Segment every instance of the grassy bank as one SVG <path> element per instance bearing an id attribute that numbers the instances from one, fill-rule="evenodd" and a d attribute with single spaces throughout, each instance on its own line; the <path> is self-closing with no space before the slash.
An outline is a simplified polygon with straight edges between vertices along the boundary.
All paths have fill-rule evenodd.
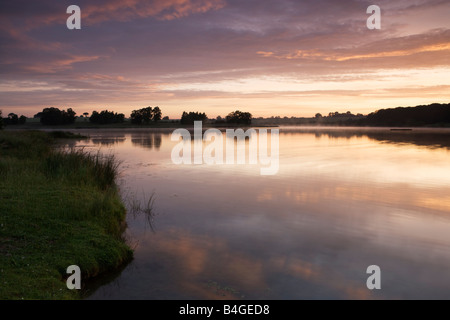
<path id="1" fill-rule="evenodd" d="M 81 151 L 59 152 L 54 147 L 55 138 L 46 132 L 0 132 L 0 299 L 76 299 L 81 297 L 80 291 L 68 291 L 65 281 L 67 266 L 78 265 L 82 272 L 82 282 L 103 272 L 117 267 L 132 258 L 132 252 L 122 239 L 124 225 L 125 211 L 116 187 L 117 162 L 112 158 L 103 158 L 98 155 L 90 155 Z"/>

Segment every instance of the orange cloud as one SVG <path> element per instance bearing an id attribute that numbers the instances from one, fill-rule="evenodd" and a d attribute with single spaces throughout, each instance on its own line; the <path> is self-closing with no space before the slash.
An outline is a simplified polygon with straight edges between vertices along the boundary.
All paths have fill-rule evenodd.
<path id="1" fill-rule="evenodd" d="M 445 44 L 430 45 L 412 49 L 410 50 L 399 50 L 383 52 L 368 54 L 364 54 L 356 55 L 329 57 L 325 58 L 325 60 L 334 61 L 343 61 L 359 59 L 381 58 L 386 57 L 398 57 L 411 55 L 421 53 L 444 51 L 450 50 L 450 43 L 443 43 Z"/>
<path id="2" fill-rule="evenodd" d="M 380 58 L 389 57 L 402 57 L 415 54 L 422 53 L 445 51 L 450 50 L 450 43 L 442 43 L 444 44 L 428 45 L 408 50 L 398 50 L 378 52 L 363 54 L 332 54 L 325 52 L 321 52 L 317 50 L 297 50 L 296 52 L 287 54 L 280 54 L 278 55 L 272 52 L 266 52 L 260 51 L 256 53 L 266 58 L 273 57 L 280 59 L 285 59 L 289 60 L 296 59 L 319 59 L 329 61 L 335 61 L 339 62 L 344 61 L 362 59 Z"/>
<path id="3" fill-rule="evenodd" d="M 97 60 L 101 58 L 100 56 L 77 56 L 71 55 L 66 58 L 59 59 L 46 63 L 41 63 L 33 65 L 23 66 L 23 70 L 40 73 L 55 73 L 62 70 L 72 69 L 73 64 L 83 62 L 87 62 Z"/>
<path id="4" fill-rule="evenodd" d="M 267 58 L 268 57 L 270 57 L 274 56 L 274 52 L 268 52 L 262 51 L 258 51 L 257 54 Z"/>
<path id="5" fill-rule="evenodd" d="M 448 39 L 449 30 L 437 30 L 428 34 L 399 38 L 387 39 L 354 49 L 324 50 L 313 49 L 305 50 L 298 50 L 286 53 L 278 53 L 262 51 L 258 51 L 257 54 L 266 58 L 273 58 L 287 60 L 303 59 L 324 61 L 339 62 L 368 59 L 402 57 L 411 56 L 416 54 L 441 53 L 447 55 L 450 48 L 450 43 Z"/>

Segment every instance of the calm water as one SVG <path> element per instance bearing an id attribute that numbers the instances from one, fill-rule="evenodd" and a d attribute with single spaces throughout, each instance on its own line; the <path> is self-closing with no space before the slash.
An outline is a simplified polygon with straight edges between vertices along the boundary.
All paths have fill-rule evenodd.
<path id="1" fill-rule="evenodd" d="M 90 295 L 91 299 L 330 299 L 425 298 L 450 298 L 450 131 L 432 131 L 394 132 L 384 129 L 282 129 L 280 133 L 280 169 L 276 176 L 260 176 L 260 165 L 178 166 L 171 162 L 171 151 L 176 143 L 170 140 L 170 131 L 133 130 L 87 131 L 92 140 L 76 143 L 86 148 L 114 154 L 122 161 L 120 185 L 124 198 L 145 201 L 153 192 L 155 199 L 152 226 L 148 224 L 146 217 L 129 215 L 127 236 L 131 245 L 135 247 L 135 259 L 121 273 L 111 276 Z M 366 268 L 371 265 L 379 265 L 382 272 L 382 289 L 375 292 L 368 290 Z"/>

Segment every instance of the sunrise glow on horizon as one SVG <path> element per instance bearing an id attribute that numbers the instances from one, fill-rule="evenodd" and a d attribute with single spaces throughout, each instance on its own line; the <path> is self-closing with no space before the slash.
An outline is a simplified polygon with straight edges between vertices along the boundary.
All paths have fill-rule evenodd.
<path id="1" fill-rule="evenodd" d="M 450 6 L 448 1 L 421 0 L 377 1 L 382 11 L 382 30 L 370 30 L 366 27 L 368 1 L 299 1 L 176 0 L 76 1 L 76 2 L 44 0 L 30 4 L 22 1 L 8 1 L 1 4 L 0 17 L 1 54 L 0 107 L 4 116 L 11 112 L 31 117 L 46 107 L 72 108 L 79 114 L 107 109 L 129 115 L 132 110 L 148 106 L 159 106 L 165 115 L 176 120 L 184 110 L 206 112 L 211 119 L 238 109 L 252 113 L 254 117 L 286 116 L 307 117 L 336 111 L 366 114 L 381 108 L 450 102 L 450 23 L 448 17 Z M 82 30 L 68 30 L 66 26 L 66 7 L 75 3 L 81 8 Z"/>

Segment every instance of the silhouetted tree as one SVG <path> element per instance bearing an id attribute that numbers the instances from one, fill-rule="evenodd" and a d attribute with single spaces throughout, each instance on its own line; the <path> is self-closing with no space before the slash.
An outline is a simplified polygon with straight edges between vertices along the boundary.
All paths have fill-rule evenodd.
<path id="1" fill-rule="evenodd" d="M 94 110 L 91 115 L 89 119 L 90 122 L 94 123 L 98 123 L 99 121 L 99 114 L 98 112 Z"/>
<path id="2" fill-rule="evenodd" d="M 63 124 L 71 124 L 75 122 L 76 117 L 76 113 L 72 108 L 68 108 L 67 111 L 63 110 L 62 109 L 63 120 Z"/>
<path id="3" fill-rule="evenodd" d="M 63 123 L 62 114 L 61 110 L 57 108 L 45 108 L 42 112 L 40 120 L 41 123 L 45 125 L 59 125 Z"/>
<path id="4" fill-rule="evenodd" d="M 115 115 L 115 119 L 116 123 L 123 123 L 125 120 L 125 115 L 122 113 L 116 113 Z"/>
<path id="5" fill-rule="evenodd" d="M 57 108 L 45 108 L 42 112 L 40 120 L 42 124 L 47 125 L 61 125 L 70 124 L 74 123 L 76 118 L 76 113 L 72 110 L 74 109 L 68 108 L 66 112 L 66 110 L 61 110 Z"/>
<path id="6" fill-rule="evenodd" d="M 346 120 L 356 118 L 357 116 L 353 114 L 349 111 L 348 111 L 344 113 L 334 112 L 330 112 L 327 118 L 332 118 L 336 120 Z M 317 119 L 317 114 L 316 117 Z"/>
<path id="7" fill-rule="evenodd" d="M 153 111 L 151 107 L 149 107 L 141 109 L 142 119 L 142 120 L 145 124 L 149 124 L 153 117 Z"/>
<path id="8" fill-rule="evenodd" d="M 13 113 L 9 113 L 7 118 L 3 119 L 2 120 L 0 115 L 0 118 L 5 125 L 16 125 L 23 124 L 25 123 L 27 118 L 23 115 L 20 116 L 20 118 L 17 114 Z"/>
<path id="9" fill-rule="evenodd" d="M 167 121 L 171 120 L 170 119 L 169 116 L 165 116 L 165 118 L 164 116 L 162 120 Z"/>
<path id="10" fill-rule="evenodd" d="M 194 124 L 195 121 L 201 121 L 204 123 L 208 118 L 206 114 L 207 113 L 192 112 L 186 113 L 188 112 L 183 112 L 180 123 L 183 124 Z"/>
<path id="11" fill-rule="evenodd" d="M 221 116 L 217 116 L 215 123 L 217 124 L 221 124 L 225 123 L 225 121 Z"/>
<path id="12" fill-rule="evenodd" d="M 3 129 L 3 123 L 2 112 L 0 109 L 0 130 Z"/>
<path id="13" fill-rule="evenodd" d="M 439 104 L 435 103 L 430 105 L 413 107 L 409 107 L 405 108 L 401 107 L 393 109 L 382 109 L 368 115 L 366 121 L 368 125 L 383 126 L 413 126 L 436 125 L 444 125 L 450 123 L 450 104 Z"/>
<path id="14" fill-rule="evenodd" d="M 18 115 L 14 113 L 10 113 L 9 115 L 8 113 L 8 119 L 7 123 L 11 125 L 17 125 L 19 123 L 19 119 Z"/>
<path id="15" fill-rule="evenodd" d="M 18 123 L 22 125 L 26 123 L 27 119 L 28 118 L 23 115 L 22 114 L 19 118 Z"/>
<path id="16" fill-rule="evenodd" d="M 153 112 L 153 121 L 156 122 L 160 121 L 162 117 L 162 113 L 159 107 L 158 106 L 154 108 L 152 114 Z"/>
<path id="17" fill-rule="evenodd" d="M 252 116 L 250 113 L 246 112 L 242 112 L 238 110 L 227 115 L 226 120 L 227 123 L 242 124 L 246 125 L 250 125 L 252 121 Z"/>
<path id="18" fill-rule="evenodd" d="M 133 124 L 138 124 L 140 125 L 143 121 L 145 124 L 149 124 L 151 120 L 152 121 L 154 116 L 154 112 L 152 108 L 150 107 L 149 107 L 137 110 L 133 110 L 130 117 Z M 157 120 L 160 120 L 161 112 L 159 108 L 155 106 L 155 110 L 157 108 L 156 114 L 157 113 L 158 115 L 158 109 L 159 111 L 159 119 Z"/>
<path id="19" fill-rule="evenodd" d="M 112 111 L 104 110 L 100 112 L 100 113 L 96 111 L 93 111 L 89 120 L 91 123 L 100 124 L 108 124 L 119 123 L 123 123 L 125 118 L 124 114 L 121 114 L 115 113 Z"/>
<path id="20" fill-rule="evenodd" d="M 138 125 L 142 124 L 142 114 L 138 111 L 140 110 L 133 110 L 130 117 L 133 124 L 138 124 Z"/>

